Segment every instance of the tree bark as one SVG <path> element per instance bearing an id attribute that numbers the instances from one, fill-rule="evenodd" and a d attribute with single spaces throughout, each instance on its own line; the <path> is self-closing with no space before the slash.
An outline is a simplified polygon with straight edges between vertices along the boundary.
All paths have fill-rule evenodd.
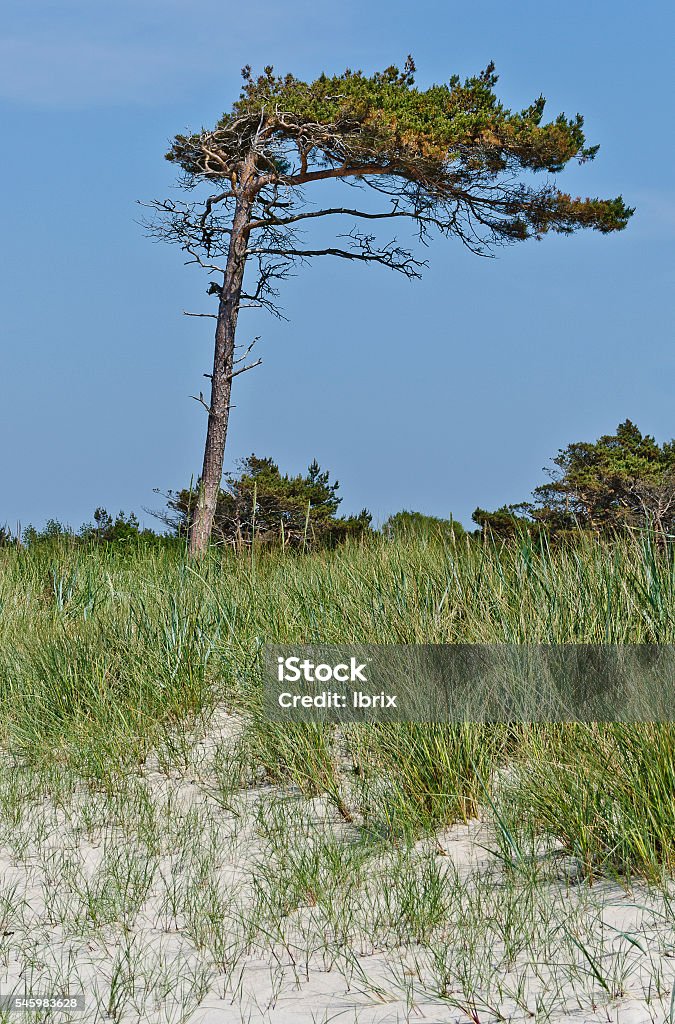
<path id="1" fill-rule="evenodd" d="M 251 164 L 244 167 L 234 214 L 228 255 L 218 308 L 207 432 L 197 504 L 190 528 L 189 553 L 191 557 L 202 557 L 208 549 L 222 477 L 229 416 L 237 321 L 245 268 L 249 229 L 254 199 L 251 182 L 254 173 Z"/>

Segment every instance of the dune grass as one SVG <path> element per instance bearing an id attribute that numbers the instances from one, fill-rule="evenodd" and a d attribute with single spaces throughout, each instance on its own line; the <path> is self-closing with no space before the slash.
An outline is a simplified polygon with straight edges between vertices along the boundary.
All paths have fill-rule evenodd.
<path id="1" fill-rule="evenodd" d="M 376 540 L 320 553 L 256 552 L 253 559 L 215 550 L 203 564 L 190 564 L 178 548 L 38 544 L 29 550 L 0 549 L 0 980 L 4 991 L 86 992 L 89 1019 L 187 1021 L 204 1000 L 234 1021 L 269 1021 L 282 996 L 295 1021 L 329 1020 L 330 992 L 349 992 L 359 1005 L 391 1006 L 400 1019 L 465 1019 L 480 1024 L 521 1016 L 554 1023 L 625 998 L 638 998 L 653 1024 L 666 1018 L 674 990 L 675 726 L 389 724 L 340 726 L 271 723 L 262 715 L 258 656 L 263 643 L 674 642 L 674 558 L 645 538 L 557 549 L 412 537 Z M 469 860 L 452 858 L 454 838 L 472 834 Z"/>
<path id="2" fill-rule="evenodd" d="M 675 577 L 673 556 L 643 536 L 605 545 L 587 541 L 553 550 L 526 540 L 501 546 L 472 539 L 378 539 L 313 554 L 262 551 L 249 558 L 215 550 L 202 564 L 189 563 L 179 549 L 137 546 L 107 547 L 42 544 L 27 550 L 0 548 L 0 701 L 2 746 L 54 779 L 68 770 L 98 786 L 114 788 L 120 775 L 170 744 L 172 757 L 180 756 L 180 732 L 219 704 L 243 715 L 247 726 L 227 765 L 228 788 L 261 780 L 294 784 L 309 797 L 324 793 L 344 818 L 382 835 L 418 835 L 475 815 L 481 806 L 492 813 L 499 797 L 510 836 L 529 834 L 560 841 L 592 870 L 600 866 L 652 875 L 675 862 L 673 795 L 675 733 L 671 727 L 536 727 L 395 725 L 338 730 L 325 726 L 283 727 L 262 719 L 256 659 L 264 642 L 384 643 L 523 642 L 669 643 L 675 641 Z M 510 785 L 491 792 L 495 769 L 506 767 Z"/>

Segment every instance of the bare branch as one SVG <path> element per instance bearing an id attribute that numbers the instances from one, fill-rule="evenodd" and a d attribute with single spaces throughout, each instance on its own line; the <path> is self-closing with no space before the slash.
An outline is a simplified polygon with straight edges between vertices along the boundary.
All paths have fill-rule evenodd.
<path id="1" fill-rule="evenodd" d="M 200 219 L 200 224 L 203 229 L 211 213 L 214 206 L 230 198 L 236 198 L 236 193 L 232 191 L 228 192 L 224 192 L 218 195 L 207 198 L 204 207 L 204 211 Z"/>
<path id="2" fill-rule="evenodd" d="M 262 360 L 261 358 L 256 361 L 250 364 L 232 372 L 229 374 L 227 379 L 232 379 L 237 376 L 262 364 Z"/>
<path id="3" fill-rule="evenodd" d="M 200 390 L 199 396 L 195 396 L 191 395 L 189 397 L 196 401 L 204 407 L 209 414 L 211 413 L 211 409 L 204 399 L 202 392 Z"/>
<path id="4" fill-rule="evenodd" d="M 260 340 L 260 336 L 256 336 L 250 343 L 241 356 L 234 360 L 235 365 L 240 362 L 244 361 L 245 359 L 252 350 L 256 344 Z"/>
<path id="5" fill-rule="evenodd" d="M 333 256 L 339 258 L 379 264 L 402 273 L 409 278 L 419 278 L 421 269 L 426 266 L 426 262 L 416 260 L 409 251 L 397 246 L 394 240 L 381 248 L 373 248 L 374 236 L 360 234 L 355 231 L 339 237 L 348 238 L 356 243 L 357 249 L 344 249 L 333 247 L 327 247 L 323 249 L 272 248 L 254 249 L 248 250 L 247 255 L 262 255 L 283 257 L 289 260 L 298 260 L 302 261 L 319 256 Z"/>
<path id="6" fill-rule="evenodd" d="M 274 287 L 273 282 L 286 279 L 290 274 L 292 264 L 288 260 L 274 261 L 269 259 L 263 251 L 256 256 L 258 267 L 258 278 L 253 292 L 243 292 L 240 298 L 247 301 L 240 303 L 240 308 L 263 308 L 279 319 L 286 319 L 276 302 L 278 295 L 278 289 Z"/>
<path id="7" fill-rule="evenodd" d="M 348 215 L 363 219 L 376 220 L 403 217 L 427 220 L 436 224 L 435 218 L 424 217 L 412 210 L 395 210 L 386 212 L 372 213 L 349 208 L 328 208 L 323 210 L 301 213 L 290 217 L 262 219 L 251 222 L 250 229 L 254 230 L 262 227 L 275 226 L 283 226 L 305 220 L 335 215 Z"/>
<path id="8" fill-rule="evenodd" d="M 203 269 L 216 273 L 224 274 L 226 268 L 220 265 L 204 261 L 199 254 L 199 253 L 190 247 L 184 246 L 183 248 L 193 257 L 189 260 L 185 260 L 185 265 L 197 264 Z"/>

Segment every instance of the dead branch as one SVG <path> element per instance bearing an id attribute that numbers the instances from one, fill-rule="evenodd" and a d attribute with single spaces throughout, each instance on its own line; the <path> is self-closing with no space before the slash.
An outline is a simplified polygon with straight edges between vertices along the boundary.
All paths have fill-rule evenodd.
<path id="1" fill-rule="evenodd" d="M 211 409 L 204 399 L 202 391 L 200 391 L 198 396 L 191 395 L 189 397 L 196 401 L 203 406 L 206 410 L 209 415 L 211 413 Z"/>
<path id="2" fill-rule="evenodd" d="M 237 376 L 262 364 L 262 358 L 260 358 L 252 363 L 237 370 L 232 371 L 231 373 L 227 375 L 227 379 L 232 379 Z"/>

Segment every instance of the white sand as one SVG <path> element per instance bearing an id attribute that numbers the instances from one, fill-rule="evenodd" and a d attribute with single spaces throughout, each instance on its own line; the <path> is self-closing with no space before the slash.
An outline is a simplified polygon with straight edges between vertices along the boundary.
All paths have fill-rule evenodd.
<path id="1" fill-rule="evenodd" d="M 15 829 L 0 853 L 1 892 L 0 992 L 29 991 L 38 996 L 82 990 L 88 999 L 85 1011 L 70 1018 L 85 1022 L 104 1019 L 277 1024 L 380 1024 L 409 1021 L 486 1023 L 498 1019 L 569 1024 L 596 1021 L 634 1024 L 667 1022 L 675 970 L 675 931 L 659 895 L 640 884 L 628 891 L 616 883 L 579 884 L 576 864 L 558 859 L 558 878 L 544 883 L 563 923 L 570 908 L 582 905 L 600 944 L 584 952 L 552 931 L 547 940 L 552 953 L 535 966 L 522 957 L 506 967 L 498 944 L 475 949 L 476 962 L 502 964 L 493 986 L 457 989 L 443 998 L 431 991 L 425 950 L 414 943 L 384 949 L 376 937 L 360 936 L 342 960 L 338 943 L 321 949 L 321 915 L 311 902 L 288 915 L 286 945 L 272 937 L 246 952 L 233 934 L 236 963 L 205 976 L 197 1006 L 180 998 L 181 985 L 187 993 L 210 957 L 197 947 L 183 912 L 171 907 L 172 882 L 182 877 L 181 838 L 163 837 L 153 880 L 126 932 L 116 923 L 91 924 L 86 894 L 87 883 L 94 893 L 106 856 L 129 849 L 129 836 L 119 827 L 103 820 L 86 832 L 78 829 L 78 817 L 45 807 Z M 283 794 L 272 788 L 251 790 L 232 813 L 214 798 L 210 764 L 239 731 L 239 723 L 221 712 L 194 751 L 191 765 L 168 776 L 153 765 L 143 773 L 154 803 L 180 822 L 201 811 L 217 840 L 214 875 L 203 878 L 204 893 L 214 879 L 223 891 L 236 891 L 244 922 L 252 897 L 259 858 L 268 856 L 256 822 L 255 808 Z M 478 876 L 492 879 L 499 907 L 500 861 L 489 851 L 496 845 L 487 825 L 475 821 L 438 834 L 435 863 L 470 887 Z M 307 806 L 320 826 L 350 832 L 322 800 Z M 190 848 L 196 858 L 209 849 L 209 838 L 205 829 Z M 450 945 L 460 949 L 470 932 L 458 921 Z M 576 949 L 584 984 L 564 965 Z M 314 949 L 302 951 L 301 937 L 315 929 Z M 350 889 L 349 875 L 335 878 L 336 894 Z M 594 966 L 610 990 L 596 980 Z"/>

